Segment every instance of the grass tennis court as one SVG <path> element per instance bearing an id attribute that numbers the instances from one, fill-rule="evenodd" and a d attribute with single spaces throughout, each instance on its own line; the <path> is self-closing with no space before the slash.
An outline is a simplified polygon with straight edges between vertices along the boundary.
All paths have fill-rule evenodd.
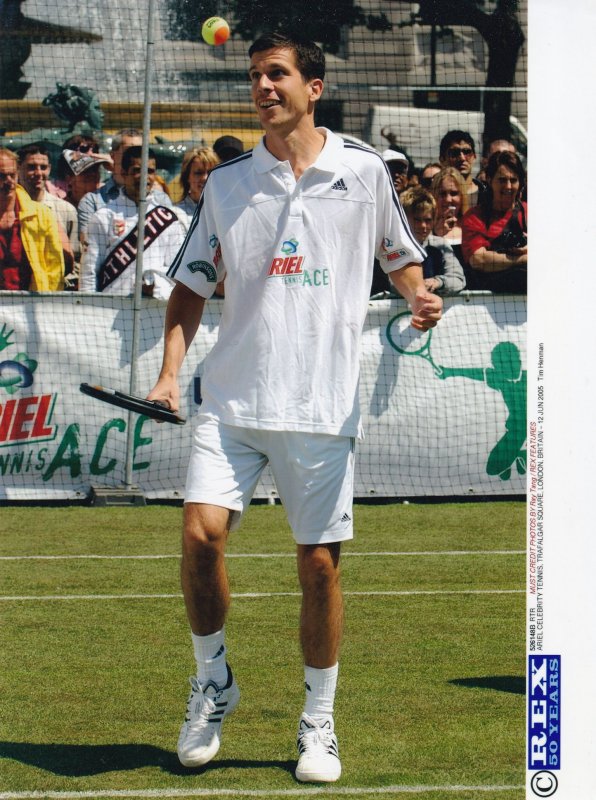
<path id="1" fill-rule="evenodd" d="M 521 501 L 465 504 L 355 506 L 356 539 L 344 547 L 343 586 L 346 597 L 346 625 L 336 706 L 336 724 L 343 767 L 342 780 L 332 786 L 302 785 L 294 780 L 296 726 L 303 699 L 301 660 L 297 635 L 299 600 L 291 535 L 281 506 L 252 506 L 240 531 L 230 536 L 228 564 L 234 598 L 227 628 L 228 653 L 243 696 L 239 708 L 225 723 L 222 747 L 215 761 L 195 773 L 180 766 L 174 750 L 194 663 L 178 580 L 180 508 L 153 505 L 142 508 L 2 508 L 0 527 L 0 632 L 2 712 L 0 722 L 0 800 L 33 797 L 93 798 L 254 797 L 276 800 L 286 797 L 416 797 L 422 800 L 499 800 L 524 797 L 524 634 L 525 506 Z"/>

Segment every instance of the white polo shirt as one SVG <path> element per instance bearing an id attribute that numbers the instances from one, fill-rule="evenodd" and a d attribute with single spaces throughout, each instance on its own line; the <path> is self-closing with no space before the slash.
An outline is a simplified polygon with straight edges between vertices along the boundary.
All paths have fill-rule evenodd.
<path id="1" fill-rule="evenodd" d="M 327 140 L 316 162 L 296 180 L 289 163 L 278 161 L 260 141 L 253 151 L 216 167 L 210 174 L 185 241 L 168 274 L 205 298 L 211 297 L 218 281 L 227 279 L 218 341 L 204 362 L 201 411 L 228 424 L 252 428 L 361 436 L 358 384 L 361 333 L 366 316 L 375 255 L 386 272 L 423 260 L 425 253 L 411 234 L 384 161 L 377 152 L 346 143 L 327 129 L 321 129 Z"/>

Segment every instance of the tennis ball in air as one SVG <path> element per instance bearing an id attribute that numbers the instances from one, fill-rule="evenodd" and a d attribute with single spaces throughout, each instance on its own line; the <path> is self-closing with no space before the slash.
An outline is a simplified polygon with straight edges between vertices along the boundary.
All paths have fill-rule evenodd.
<path id="1" fill-rule="evenodd" d="M 230 29 L 228 24 L 222 17 L 214 16 L 206 20 L 203 24 L 201 33 L 203 39 L 207 44 L 217 46 L 225 43 L 229 37 L 230 33 Z"/>

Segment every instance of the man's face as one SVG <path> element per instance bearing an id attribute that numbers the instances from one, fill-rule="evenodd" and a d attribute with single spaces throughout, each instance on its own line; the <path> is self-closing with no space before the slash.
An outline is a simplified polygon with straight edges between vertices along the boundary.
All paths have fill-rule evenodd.
<path id="1" fill-rule="evenodd" d="M 409 166 L 407 162 L 402 160 L 397 160 L 386 163 L 391 174 L 396 191 L 398 194 L 405 190 L 408 185 L 408 172 Z"/>
<path id="2" fill-rule="evenodd" d="M 512 143 L 507 140 L 497 140 L 492 142 L 489 147 L 488 158 L 497 152 L 509 152 L 516 153 L 516 148 Z"/>
<path id="3" fill-rule="evenodd" d="M 249 72 L 251 83 L 251 95 L 264 130 L 282 134 L 292 131 L 306 115 L 311 108 L 311 103 L 320 97 L 324 84 L 319 78 L 305 81 L 296 64 L 294 51 L 286 48 L 276 48 L 252 54 Z"/>
<path id="4" fill-rule="evenodd" d="M 456 142 L 451 142 L 446 151 L 442 163 L 446 166 L 451 166 L 457 169 L 465 180 L 471 177 L 472 168 L 476 158 L 474 151 L 470 144 L 463 140 Z"/>
<path id="5" fill-rule="evenodd" d="M 0 156 L 0 198 L 6 200 L 7 198 L 15 195 L 15 189 L 17 182 L 17 162 L 8 156 Z"/>
<path id="6" fill-rule="evenodd" d="M 142 145 L 142 137 L 138 136 L 123 136 L 121 146 L 116 150 L 112 150 L 110 154 L 113 161 L 113 167 L 112 172 L 115 182 L 119 185 L 123 185 L 124 181 L 122 171 L 122 156 L 125 150 L 129 147 Z"/>
<path id="7" fill-rule="evenodd" d="M 48 156 L 40 154 L 27 155 L 23 162 L 19 166 L 19 181 L 29 194 L 34 194 L 45 188 L 46 181 L 48 180 L 50 172 L 50 165 Z"/>
<path id="8" fill-rule="evenodd" d="M 123 184 L 126 195 L 137 204 L 140 198 L 141 178 L 141 158 L 133 158 L 126 172 L 123 172 Z M 146 191 L 149 192 L 156 172 L 156 164 L 155 159 L 148 159 L 148 166 L 147 186 Z"/>
<path id="9" fill-rule="evenodd" d="M 481 162 L 483 168 L 486 168 L 489 160 L 492 155 L 497 152 L 509 152 L 516 153 L 516 148 L 512 143 L 504 139 L 499 139 L 491 142 L 486 156 L 482 158 Z"/>

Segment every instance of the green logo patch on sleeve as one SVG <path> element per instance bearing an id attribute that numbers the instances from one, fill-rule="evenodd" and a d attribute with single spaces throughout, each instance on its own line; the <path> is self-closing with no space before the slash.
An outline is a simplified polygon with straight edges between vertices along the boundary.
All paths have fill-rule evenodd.
<path id="1" fill-rule="evenodd" d="M 216 271 L 213 265 L 205 261 L 194 261 L 187 264 L 188 270 L 193 273 L 200 272 L 204 274 L 208 282 L 216 283 Z"/>

